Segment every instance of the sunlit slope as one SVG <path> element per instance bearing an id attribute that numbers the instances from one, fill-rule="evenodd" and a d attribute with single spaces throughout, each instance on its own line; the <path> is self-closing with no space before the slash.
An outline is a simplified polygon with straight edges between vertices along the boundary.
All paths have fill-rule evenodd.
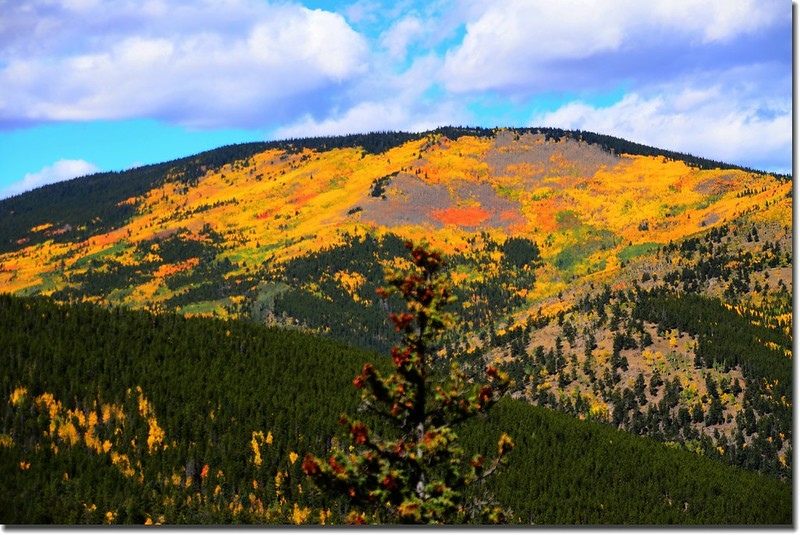
<path id="1" fill-rule="evenodd" d="M 768 175 L 736 170 L 701 170 L 664 157 L 616 155 L 595 145 L 567 138 L 549 141 L 542 134 L 499 131 L 492 137 L 428 135 L 379 153 L 368 153 L 358 147 L 329 150 L 269 150 L 206 172 L 195 182 L 168 175 L 159 186 L 122 202 L 135 208 L 134 216 L 118 228 L 71 242 L 48 241 L 0 255 L 0 290 L 20 294 L 48 293 L 79 286 L 109 270 L 109 287 L 100 287 L 88 300 L 146 308 L 158 305 L 185 287 L 164 284 L 169 277 L 223 263 L 226 279 L 241 285 L 241 293 L 251 286 L 243 283 L 263 263 L 274 264 L 342 242 L 342 236 L 392 232 L 402 237 L 426 238 L 449 253 L 466 250 L 476 233 L 484 232 L 499 243 L 511 236 L 525 236 L 539 244 L 544 261 L 536 288 L 525 289 L 531 303 L 558 293 L 582 276 L 614 275 L 622 263 L 655 247 L 747 214 L 752 220 L 788 227 L 791 221 L 791 183 Z M 210 302 L 194 311 L 224 314 L 238 299 L 234 294 L 224 301 Z M 47 222 L 29 230 L 54 235 L 64 231 Z M 163 239 L 181 246 L 162 251 Z"/>

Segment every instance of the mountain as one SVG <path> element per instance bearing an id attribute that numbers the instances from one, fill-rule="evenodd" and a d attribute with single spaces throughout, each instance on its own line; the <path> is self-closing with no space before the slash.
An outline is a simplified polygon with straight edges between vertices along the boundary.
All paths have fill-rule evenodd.
<path id="1" fill-rule="evenodd" d="M 650 438 L 677 449 L 786 482 L 792 478 L 792 182 L 789 176 L 768 174 L 587 132 L 540 129 L 443 128 L 422 134 L 383 133 L 238 145 L 120 173 L 103 173 L 45 187 L 0 202 L 0 291 L 24 297 L 43 296 L 59 303 L 127 307 L 164 315 L 210 316 L 318 334 L 383 353 L 398 340 L 386 314 L 398 304 L 376 296 L 385 268 L 405 264 L 403 241 L 423 238 L 446 254 L 458 301 L 453 310 L 460 319 L 441 350 L 470 369 L 492 361 L 508 369 L 517 384 L 511 396 L 522 405 L 536 405 Z M 4 404 L 19 387 L 32 387 L 20 377 L 6 374 Z"/>

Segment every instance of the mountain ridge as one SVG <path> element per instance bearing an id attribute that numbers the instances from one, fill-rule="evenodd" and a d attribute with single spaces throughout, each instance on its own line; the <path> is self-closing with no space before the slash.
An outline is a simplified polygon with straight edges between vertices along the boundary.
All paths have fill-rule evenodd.
<path id="1" fill-rule="evenodd" d="M 791 475 L 791 381 L 791 348 L 792 184 L 785 176 L 759 173 L 690 157 L 675 160 L 653 149 L 618 140 L 619 146 L 652 154 L 630 154 L 612 149 L 608 137 L 553 129 L 444 129 L 421 134 L 384 134 L 307 139 L 229 147 L 130 173 L 138 182 L 117 191 L 85 179 L 87 193 L 39 205 L 26 211 L 10 211 L 68 186 L 58 186 L 0 204 L 0 220 L 16 222 L 0 226 L 0 290 L 21 295 L 46 295 L 64 303 L 78 302 L 247 320 L 314 332 L 384 352 L 397 340 L 384 314 L 393 305 L 375 297 L 386 267 L 403 266 L 403 240 L 425 238 L 448 256 L 460 320 L 441 351 L 468 367 L 496 361 L 510 368 L 517 385 L 513 397 L 642 434 L 785 480 Z M 732 347 L 706 329 L 715 320 L 735 324 L 740 334 Z M 702 322 L 686 323 L 652 309 L 680 310 L 689 295 Z M 93 194 L 105 200 L 101 207 L 88 206 Z M 73 212 L 55 210 L 60 204 L 75 204 Z"/>
<path id="2" fill-rule="evenodd" d="M 398 132 L 376 132 L 335 136 L 325 136 L 232 144 L 163 162 L 146 165 L 123 171 L 104 171 L 44 186 L 0 200 L 0 228 L 12 229 L 18 233 L 20 228 L 10 216 L 22 212 L 36 212 L 35 207 L 50 203 L 45 198 L 49 196 L 61 198 L 63 202 L 56 206 L 62 209 L 70 202 L 81 201 L 88 205 L 95 205 L 110 200 L 102 193 L 113 185 L 121 191 L 111 199 L 113 206 L 128 198 L 143 193 L 146 187 L 154 187 L 168 174 L 176 174 L 190 183 L 198 178 L 198 170 L 217 167 L 274 148 L 291 151 L 313 148 L 325 150 L 336 148 L 362 148 L 369 153 L 393 147 L 400 143 L 431 135 L 442 134 L 457 138 L 463 135 L 487 136 L 502 129 L 518 134 L 535 131 L 544 133 L 548 139 L 583 139 L 606 150 L 620 153 L 663 156 L 671 159 L 689 162 L 701 168 L 728 168 L 763 173 L 746 167 L 729 164 L 674 151 L 659 149 L 619 138 L 587 131 L 552 128 L 521 128 L 442 127 L 418 133 Z M 0 252 L 9 248 L 10 233 L 0 233 Z M 74 226 L 92 220 L 84 216 L 80 221 L 66 222 Z M 43 223 L 28 220 L 24 223 L 31 228 Z M 112 219 L 117 222 L 130 214 L 125 212 Z M 124 176 L 127 184 L 119 184 L 120 175 Z"/>

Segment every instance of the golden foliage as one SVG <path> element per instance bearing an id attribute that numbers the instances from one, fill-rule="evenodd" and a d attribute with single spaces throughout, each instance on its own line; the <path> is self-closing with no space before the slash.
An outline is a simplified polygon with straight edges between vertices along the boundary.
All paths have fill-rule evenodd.
<path id="1" fill-rule="evenodd" d="M 112 258 L 129 267 L 153 260 L 157 266 L 136 286 L 116 294 L 91 299 L 101 303 L 155 308 L 175 294 L 164 282 L 177 273 L 189 273 L 200 265 L 198 257 L 165 264 L 158 243 L 141 253 L 136 247 L 157 237 L 177 236 L 189 240 L 205 240 L 205 224 L 223 238 L 218 258 L 240 263 L 232 279 L 247 276 L 245 265 L 260 265 L 271 254 L 272 264 L 342 243 L 342 236 L 395 233 L 406 239 L 425 234 L 432 245 L 448 254 L 466 254 L 480 269 L 455 266 L 450 275 L 455 285 L 484 281 L 502 272 L 502 254 L 485 254 L 482 232 L 498 244 L 511 236 L 523 236 L 538 242 L 545 264 L 536 269 L 536 283 L 530 287 L 508 287 L 534 311 L 550 316 L 569 311 L 574 304 L 576 286 L 611 282 L 620 274 L 628 247 L 668 243 L 748 214 L 749 220 L 791 227 L 792 214 L 791 184 L 766 175 L 734 170 L 701 170 L 658 157 L 607 155 L 573 142 L 546 142 L 543 136 L 524 135 L 514 142 L 511 133 L 499 132 L 497 139 L 463 136 L 454 141 L 437 135 L 404 144 L 381 154 L 366 154 L 358 149 L 288 153 L 275 149 L 250 157 L 247 167 L 239 161 L 208 172 L 192 187 L 168 178 L 150 192 L 122 202 L 136 207 L 136 215 L 119 228 L 78 241 L 24 245 L 19 251 L 0 254 L 0 291 L 48 294 L 68 286 L 71 277 L 87 272 L 87 258 Z M 48 393 L 34 401 L 49 417 L 49 435 L 62 446 L 83 446 L 107 456 L 118 449 L 104 430 L 127 425 L 122 405 L 102 403 L 97 412 L 67 411 Z M 403 206 L 413 192 L 387 187 L 387 201 L 370 197 L 375 181 L 392 175 L 413 183 L 420 197 L 437 191 L 437 204 L 419 207 L 419 220 L 381 223 L 368 217 L 369 212 Z M 138 414 L 147 421 L 148 436 L 139 438 L 151 455 L 165 446 L 165 435 L 151 406 L 139 389 Z M 641 365 L 675 374 L 662 353 L 682 350 L 687 339 L 673 335 L 664 345 L 641 352 Z M 603 231 L 612 238 L 600 248 L 578 256 L 567 274 L 555 265 L 555 259 Z M 373 297 L 359 294 L 365 283 L 362 273 L 341 270 L 332 276 L 353 299 L 361 303 Z M 263 466 L 264 444 L 272 444 L 272 435 L 254 431 L 249 445 L 255 467 Z M 205 314 L 212 308 L 224 317 L 232 305 L 246 303 L 244 294 L 202 309 L 186 307 L 186 314 Z M 742 304 L 737 312 L 791 327 L 792 312 L 761 318 L 756 306 Z M 593 398 L 587 417 L 608 420 L 608 407 Z M 27 390 L 17 387 L 9 397 L 12 407 L 26 403 Z M 60 231 L 47 222 L 30 230 L 48 236 Z M 605 346 L 594 354 L 599 367 L 607 364 L 610 355 Z M 399 271 L 409 266 L 403 258 L 385 265 Z M 482 304 L 479 296 L 470 296 L 463 304 L 466 308 Z M 555 378 L 549 376 L 538 388 L 554 389 Z M 280 514 L 285 522 L 295 522 L 289 507 Z M 746 187 L 758 193 L 739 196 Z M 697 381 L 688 371 L 682 380 Z"/>
<path id="2" fill-rule="evenodd" d="M 268 431 L 266 437 L 261 430 L 252 432 L 250 444 L 251 450 L 253 453 L 253 463 L 256 467 L 260 467 L 262 463 L 261 445 L 265 444 L 272 445 L 273 441 L 273 437 L 271 431 Z"/>
<path id="3" fill-rule="evenodd" d="M 298 507 L 297 503 L 293 503 L 293 508 L 292 519 L 293 523 L 297 525 L 304 524 L 310 515 L 312 510 L 308 507 L 302 509 Z"/>
<path id="4" fill-rule="evenodd" d="M 10 402 L 12 406 L 18 406 L 24 399 L 27 393 L 27 388 L 21 387 L 14 390 L 10 396 Z"/>
<path id="5" fill-rule="evenodd" d="M 362 274 L 356 272 L 346 271 L 339 271 L 334 274 L 334 279 L 338 281 L 345 290 L 355 301 L 359 302 L 366 301 L 358 296 L 358 289 L 362 286 L 366 279 Z"/>

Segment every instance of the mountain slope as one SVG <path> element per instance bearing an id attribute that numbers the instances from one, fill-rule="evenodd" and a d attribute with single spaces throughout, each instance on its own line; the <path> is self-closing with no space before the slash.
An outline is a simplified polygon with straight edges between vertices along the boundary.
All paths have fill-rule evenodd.
<path id="1" fill-rule="evenodd" d="M 261 264 L 266 258 L 279 261 L 342 242 L 342 233 L 391 232 L 404 236 L 424 235 L 447 252 L 467 248 L 466 239 L 477 230 L 488 230 L 501 241 L 510 234 L 529 237 L 538 243 L 546 260 L 571 275 L 614 269 L 625 247 L 667 242 L 733 218 L 767 202 L 779 201 L 791 188 L 790 182 L 741 170 L 702 171 L 679 161 L 650 156 L 617 156 L 598 146 L 564 137 L 555 142 L 543 134 L 503 131 L 481 137 L 466 135 L 453 139 L 432 133 L 372 154 L 356 146 L 322 151 L 294 146 L 254 152 L 267 145 L 242 146 L 223 155 L 200 157 L 120 174 L 113 183 L 95 176 L 82 179 L 89 191 L 111 191 L 102 203 L 90 197 L 78 202 L 68 194 L 80 181 L 43 189 L 0 203 L 7 252 L 0 257 L 0 285 L 13 292 L 46 293 L 71 286 L 70 277 L 85 273 L 87 259 L 112 260 L 128 266 L 152 259 L 159 265 L 130 293 L 111 300 L 141 307 L 161 302 L 172 292 L 164 291 L 164 279 L 169 273 L 191 269 L 190 265 L 167 260 L 191 261 L 198 256 L 164 259 L 140 249 L 145 241 L 175 236 L 182 242 L 215 243 L 214 259 L 233 262 L 228 277 L 246 274 L 243 263 Z M 781 202 L 770 211 L 772 221 L 788 222 L 787 202 Z M 81 213 L 71 218 L 63 203 L 52 208 L 41 197 L 60 199 Z M 741 197 L 746 190 L 758 193 Z M 97 293 L 100 302 L 107 294 Z"/>
<path id="2" fill-rule="evenodd" d="M 354 413 L 358 398 L 351 381 L 366 360 L 387 369 L 380 356 L 309 335 L 250 324 L 119 309 L 108 310 L 89 305 L 58 306 L 48 299 L 0 296 L 0 356 L 6 365 L 0 373 L 0 468 L 0 521 L 4 523 L 187 523 L 337 523 L 344 514 L 333 497 L 319 495 L 302 475 L 299 459 L 305 452 L 322 453 L 341 446 L 334 437 L 340 412 Z M 492 409 L 487 418 L 459 427 L 458 434 L 467 451 L 491 452 L 501 431 L 510 432 L 516 444 L 509 468 L 490 480 L 491 489 L 504 506 L 513 508 L 515 522 L 542 524 L 790 524 L 792 520 L 791 485 L 715 462 L 633 435 L 509 399 Z"/>
<path id="3" fill-rule="evenodd" d="M 384 352 L 396 339 L 384 313 L 394 305 L 376 298 L 384 267 L 403 263 L 403 240 L 424 238 L 448 254 L 460 321 L 441 350 L 471 367 L 492 359 L 510 368 L 518 385 L 514 397 L 621 428 L 781 479 L 791 479 L 792 184 L 788 177 L 760 173 L 594 134 L 546 129 L 445 129 L 419 134 L 394 133 L 299 140 L 228 147 L 169 163 L 113 175 L 95 175 L 0 202 L 0 290 L 21 295 L 48 295 L 61 302 L 82 302 L 243 319 L 305 329 Z M 737 327 L 721 339 L 715 326 L 722 322 Z"/>

